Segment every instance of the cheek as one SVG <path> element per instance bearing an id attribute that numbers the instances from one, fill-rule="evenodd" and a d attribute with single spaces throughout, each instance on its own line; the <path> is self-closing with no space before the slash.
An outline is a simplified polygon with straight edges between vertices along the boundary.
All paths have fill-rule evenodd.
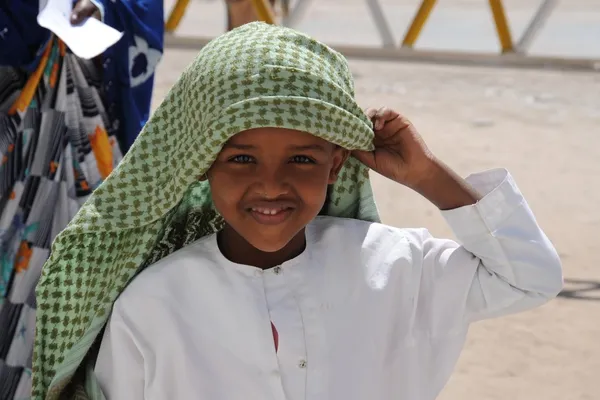
<path id="1" fill-rule="evenodd" d="M 308 172 L 299 174 L 295 177 L 293 185 L 297 193 L 302 197 L 304 202 L 309 205 L 313 205 L 317 207 L 321 207 L 327 193 L 329 173 L 329 169 L 321 168 Z"/>
<path id="2" fill-rule="evenodd" d="M 235 177 L 230 174 L 218 173 L 213 173 L 209 175 L 209 181 L 213 203 L 217 209 L 222 215 L 227 213 L 228 210 L 235 208 L 240 199 L 243 197 L 244 191 L 244 186 L 240 184 L 239 179 L 235 179 Z"/>

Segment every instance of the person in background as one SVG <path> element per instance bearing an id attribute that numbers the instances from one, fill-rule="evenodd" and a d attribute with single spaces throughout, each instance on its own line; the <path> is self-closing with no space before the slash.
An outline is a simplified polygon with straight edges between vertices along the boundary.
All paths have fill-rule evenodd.
<path id="1" fill-rule="evenodd" d="M 245 24 L 252 22 L 257 21 L 259 18 L 253 5 L 253 0 L 225 0 L 227 11 L 227 29 L 228 31 Z M 270 6 L 275 7 L 275 0 L 269 0 Z"/>
<path id="2" fill-rule="evenodd" d="M 53 33 L 38 25 L 39 0 L 7 0 L 0 3 L 0 399 L 25 399 L 30 396 L 32 355 L 36 308 L 34 289 L 55 237 L 67 225 L 94 190 L 106 179 L 129 149 L 149 117 L 155 69 L 163 52 L 163 1 L 81 0 L 74 3 L 71 19 L 72 24 L 79 24 L 92 16 L 125 34 L 118 42 L 93 60 L 78 59 Z"/>
<path id="3" fill-rule="evenodd" d="M 164 23 L 163 2 L 158 0 L 150 1 L 137 0 L 133 1 L 115 0 L 81 0 L 75 4 L 71 18 L 73 24 L 81 23 L 84 19 L 94 16 L 99 17 L 104 23 L 124 33 L 124 38 L 105 51 L 101 58 L 104 86 L 104 100 L 107 106 L 108 115 L 123 151 L 127 152 L 135 140 L 139 132 L 149 118 L 155 70 L 161 58 L 163 49 Z"/>

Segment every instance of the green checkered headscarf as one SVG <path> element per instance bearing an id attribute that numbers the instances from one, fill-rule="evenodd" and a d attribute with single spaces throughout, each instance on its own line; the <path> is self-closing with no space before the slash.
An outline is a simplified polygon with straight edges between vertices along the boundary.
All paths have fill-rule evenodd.
<path id="1" fill-rule="evenodd" d="M 208 182 L 197 180 L 206 172 L 226 141 L 240 131 L 260 127 L 279 127 L 305 131 L 349 149 L 372 150 L 372 124 L 355 101 L 353 82 L 346 60 L 338 53 L 311 38 L 289 29 L 256 22 L 245 25 L 217 38 L 207 45 L 185 71 L 146 125 L 121 164 L 95 192 L 68 226 L 56 239 L 36 290 L 38 307 L 33 366 L 33 399 L 83 398 L 102 399 L 92 369 L 100 334 L 109 316 L 113 303 L 128 283 L 140 270 L 201 237 L 214 233 L 223 226 L 223 220 L 213 207 Z M 350 157 L 330 191 L 325 209 L 327 215 L 379 221 L 368 177 L 368 170 L 355 159 Z"/>

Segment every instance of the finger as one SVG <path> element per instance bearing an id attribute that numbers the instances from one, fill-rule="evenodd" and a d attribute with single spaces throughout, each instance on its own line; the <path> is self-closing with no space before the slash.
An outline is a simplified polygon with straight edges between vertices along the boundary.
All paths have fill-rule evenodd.
<path id="1" fill-rule="evenodd" d="M 385 124 L 385 131 L 388 132 L 394 133 L 406 128 L 407 127 L 411 124 L 409 120 L 399 115 L 397 115 L 394 119 L 390 120 L 388 120 Z"/>
<path id="2" fill-rule="evenodd" d="M 373 124 L 373 129 L 376 131 L 381 129 L 384 125 L 385 121 L 382 120 L 381 115 L 381 111 L 383 107 L 378 108 L 380 109 L 370 109 L 369 117 L 371 120 Z"/>
<path id="3" fill-rule="evenodd" d="M 399 114 L 395 111 L 387 107 L 380 107 L 373 118 L 374 128 L 376 130 L 381 130 L 388 122 L 398 118 Z"/>
<path id="4" fill-rule="evenodd" d="M 402 136 L 404 131 L 410 126 L 410 122 L 405 119 L 398 117 L 393 120 L 386 123 L 382 129 L 378 130 L 374 130 L 374 142 L 373 142 L 376 147 L 385 146 L 389 144 L 388 141 L 391 140 L 398 140 Z"/>
<path id="5" fill-rule="evenodd" d="M 367 108 L 365 112 L 366 115 L 371 121 L 376 114 L 377 114 L 378 110 L 375 108 Z"/>
<path id="6" fill-rule="evenodd" d="M 375 163 L 375 157 L 374 152 L 368 151 L 355 150 L 351 152 L 351 155 L 357 159 L 366 166 L 370 168 L 370 169 L 374 169 Z"/>
<path id="7" fill-rule="evenodd" d="M 376 116 L 372 118 L 373 124 L 373 128 L 375 131 L 379 131 L 380 130 L 385 126 L 385 122 L 383 119 Z"/>
<path id="8" fill-rule="evenodd" d="M 392 109 L 387 107 L 382 107 L 378 110 L 377 114 L 377 118 L 384 120 L 386 122 L 390 121 L 398 117 L 399 113 Z"/>
<path id="9" fill-rule="evenodd" d="M 399 112 L 391 110 L 393 114 L 393 117 L 390 119 L 396 119 L 401 120 L 407 125 L 411 125 L 411 123 L 409 119 L 406 116 Z"/>
<path id="10" fill-rule="evenodd" d="M 383 128 L 384 122 L 378 117 L 379 113 L 379 109 L 373 108 L 368 108 L 365 112 L 367 116 L 371 121 L 373 125 L 373 130 L 379 130 Z"/>
<path id="11" fill-rule="evenodd" d="M 92 15 L 97 9 L 94 4 L 88 1 L 84 0 L 80 0 L 74 5 L 71 15 L 71 24 L 78 24 L 82 22 L 87 18 L 91 17 Z"/>

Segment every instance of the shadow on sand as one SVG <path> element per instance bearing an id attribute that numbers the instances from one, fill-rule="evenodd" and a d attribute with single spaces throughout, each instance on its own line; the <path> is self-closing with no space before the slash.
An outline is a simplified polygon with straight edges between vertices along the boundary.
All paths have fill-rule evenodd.
<path id="1" fill-rule="evenodd" d="M 600 281 L 571 279 L 564 279 L 565 287 L 561 293 L 558 296 L 563 298 L 580 300 L 595 301 L 600 301 Z"/>

